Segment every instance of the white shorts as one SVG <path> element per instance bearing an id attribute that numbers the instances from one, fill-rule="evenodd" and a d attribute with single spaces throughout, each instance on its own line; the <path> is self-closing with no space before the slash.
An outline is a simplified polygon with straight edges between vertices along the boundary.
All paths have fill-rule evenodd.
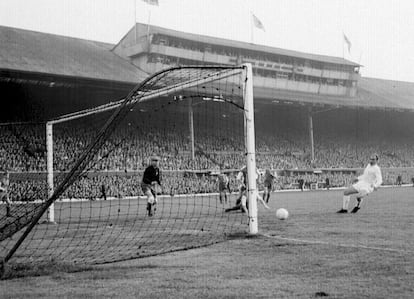
<path id="1" fill-rule="evenodd" d="M 147 196 L 147 202 L 151 204 L 157 204 L 157 198 L 155 197 L 151 194 L 150 196 Z"/>
<path id="2" fill-rule="evenodd" d="M 363 181 L 359 181 L 351 186 L 359 192 L 357 193 L 361 196 L 365 196 L 369 194 L 374 191 L 374 188 L 369 184 Z"/>

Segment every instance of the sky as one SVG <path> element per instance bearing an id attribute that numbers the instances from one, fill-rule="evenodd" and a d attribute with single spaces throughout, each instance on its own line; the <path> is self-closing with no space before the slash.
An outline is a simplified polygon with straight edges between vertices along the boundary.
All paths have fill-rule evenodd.
<path id="1" fill-rule="evenodd" d="M 308 53 L 342 57 L 362 65 L 361 72 L 362 76 L 392 80 L 414 82 L 414 1 L 410 0 L 158 0 L 159 6 L 149 5 L 142 0 L 0 0 L 0 25 L 117 44 L 133 25 L 135 21 L 191 33 L 247 42 Z M 265 30 L 254 27 L 252 20 L 252 13 L 260 20 Z M 350 52 L 344 38 L 344 34 L 351 43 Z"/>

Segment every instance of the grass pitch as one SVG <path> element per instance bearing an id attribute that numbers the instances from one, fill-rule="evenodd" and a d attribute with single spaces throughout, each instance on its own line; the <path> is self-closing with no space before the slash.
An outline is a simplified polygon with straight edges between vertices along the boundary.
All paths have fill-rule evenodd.
<path id="1" fill-rule="evenodd" d="M 360 211 L 356 214 L 339 215 L 335 213 L 342 205 L 342 191 L 318 191 L 273 193 L 271 199 L 271 211 L 259 209 L 259 237 L 239 237 L 206 247 L 117 263 L 96 266 L 81 270 L 57 271 L 37 277 L 24 277 L 0 281 L 0 298 L 46 297 L 111 298 L 317 298 L 414 298 L 414 187 L 399 188 L 383 188 L 366 198 Z M 279 207 L 285 207 L 290 213 L 290 217 L 284 221 L 277 220 L 274 214 Z M 355 204 L 352 198 L 350 208 Z"/>

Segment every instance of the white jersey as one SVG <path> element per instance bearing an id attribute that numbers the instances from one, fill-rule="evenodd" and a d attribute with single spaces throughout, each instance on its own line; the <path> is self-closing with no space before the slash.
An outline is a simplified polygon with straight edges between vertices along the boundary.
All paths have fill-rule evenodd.
<path id="1" fill-rule="evenodd" d="M 242 185 L 246 186 L 247 184 L 247 168 L 243 168 L 237 175 L 236 178 Z M 259 173 L 256 169 L 256 173 L 255 175 L 256 181 L 259 177 Z"/>
<path id="2" fill-rule="evenodd" d="M 377 164 L 374 165 L 368 164 L 364 171 L 362 175 L 358 177 L 358 181 L 364 182 L 365 183 L 373 188 L 378 188 L 382 183 L 382 176 L 380 168 Z"/>
<path id="3" fill-rule="evenodd" d="M 247 170 L 244 169 L 242 170 L 237 174 L 236 178 L 240 185 L 239 187 L 245 187 L 247 182 Z"/>

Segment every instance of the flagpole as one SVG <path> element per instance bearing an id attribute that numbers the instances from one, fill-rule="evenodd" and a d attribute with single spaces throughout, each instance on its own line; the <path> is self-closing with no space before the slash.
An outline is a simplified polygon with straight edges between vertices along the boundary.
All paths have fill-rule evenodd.
<path id="1" fill-rule="evenodd" d="M 134 20 L 135 36 L 135 45 L 137 42 L 137 26 L 136 22 L 137 24 L 136 19 L 136 1 L 138 0 L 134 0 Z"/>
<path id="2" fill-rule="evenodd" d="M 151 14 L 151 10 L 150 6 L 158 6 L 158 0 L 141 0 L 144 1 L 148 6 L 148 11 L 147 28 L 147 41 L 151 40 L 150 39 L 150 26 Z"/>
<path id="3" fill-rule="evenodd" d="M 252 11 L 252 7 L 251 0 L 246 0 L 249 13 L 249 14 L 248 18 L 249 16 L 250 33 L 250 41 L 252 44 L 254 40 L 253 33 L 253 23 L 252 16 L 253 12 Z"/>
<path id="4" fill-rule="evenodd" d="M 151 9 L 149 7 L 148 13 L 147 28 L 147 40 L 149 40 L 150 26 L 151 13 Z"/>
<path id="5" fill-rule="evenodd" d="M 250 24 L 251 38 L 251 42 L 253 45 L 254 41 L 254 36 L 253 21 L 253 14 L 251 10 L 249 13 Z"/>

